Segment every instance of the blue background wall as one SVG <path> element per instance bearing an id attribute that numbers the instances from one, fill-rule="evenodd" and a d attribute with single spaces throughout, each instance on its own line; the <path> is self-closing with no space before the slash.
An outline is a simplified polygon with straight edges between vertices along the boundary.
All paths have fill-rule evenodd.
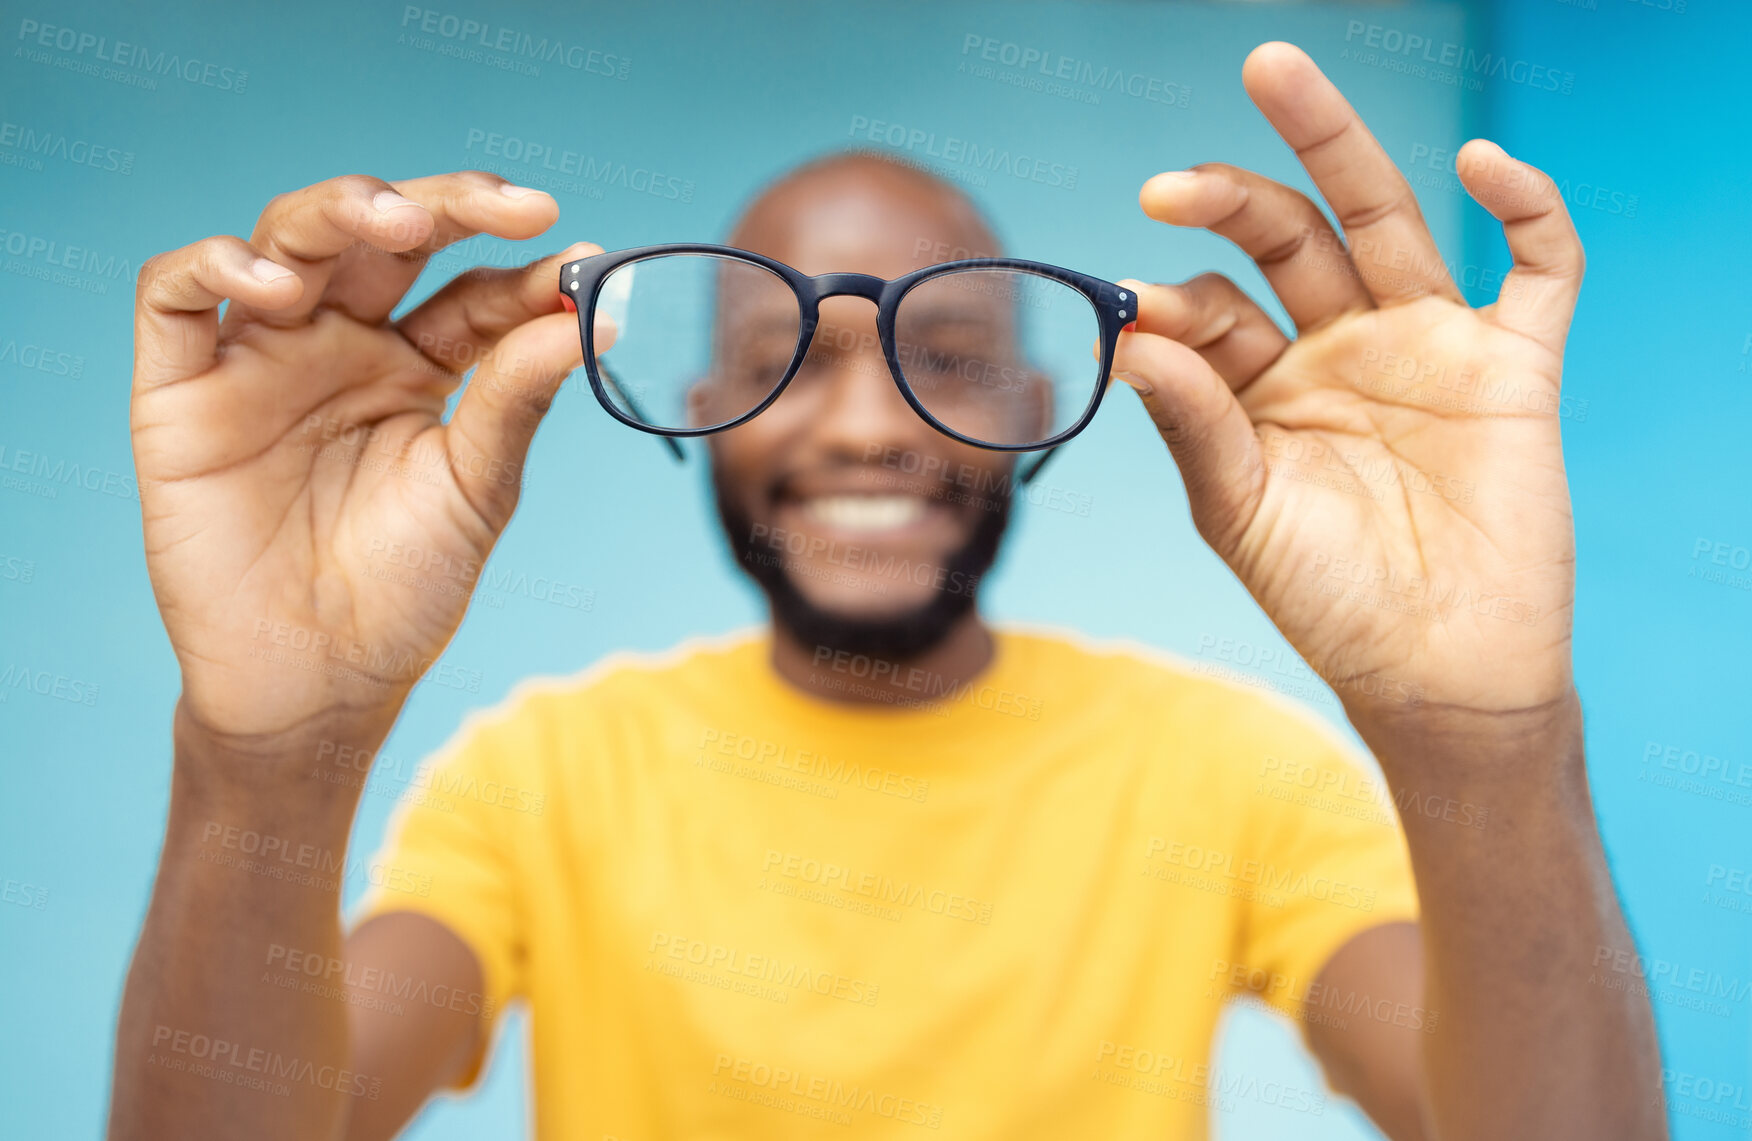
<path id="1" fill-rule="evenodd" d="M 1077 172 L 1070 190 L 958 167 L 1014 252 L 1107 276 L 1178 280 L 1214 267 L 1257 289 L 1261 279 L 1221 240 L 1157 227 L 1136 210 L 1136 187 L 1155 172 L 1218 158 L 1307 184 L 1240 89 L 1240 61 L 1262 39 L 1292 39 L 1326 66 L 1416 185 L 1439 241 L 1464 278 L 1507 267 L 1501 241 L 1440 160 L 1470 136 L 1487 133 L 1566 182 L 1591 261 L 1565 382 L 1579 409 L 1564 426 L 1581 543 L 1578 651 L 1596 802 L 1625 902 L 1646 955 L 1729 995 L 1658 986 L 1656 1008 L 1674 1084 L 1674 1131 L 1688 1141 L 1746 1135 L 1752 897 L 1721 891 L 1726 869 L 1752 869 L 1752 790 L 1662 766 L 1667 747 L 1752 765 L 1746 678 L 1752 614 L 1744 439 L 1752 377 L 1752 268 L 1743 196 L 1752 183 L 1740 60 L 1752 13 L 1732 0 L 1569 4 L 1280 4 L 555 6 L 306 3 L 267 14 L 185 5 L 174 18 L 117 4 L 7 2 L 0 35 L 0 477 L 0 668 L 62 676 L 67 700 L 1 685 L 0 976 L 8 985 L 0 1090 L 18 1137 L 88 1138 L 101 1132 L 115 1010 L 162 836 L 176 673 L 144 572 L 127 430 L 133 275 L 144 258 L 215 232 L 246 234 L 271 194 L 351 171 L 398 177 L 483 165 L 540 186 L 540 170 L 486 153 L 493 133 L 663 174 L 686 188 L 684 202 L 581 181 L 550 185 L 563 210 L 550 241 L 477 241 L 435 262 L 414 297 L 470 264 L 522 262 L 581 238 L 616 246 L 720 236 L 741 201 L 788 164 L 854 142 L 853 124 L 878 120 L 1023 152 Z M 722 553 L 697 462 L 676 468 L 650 440 L 618 427 L 573 383 L 537 438 L 523 505 L 493 563 L 593 591 L 589 610 L 560 609 L 518 594 L 480 600 L 447 657 L 482 678 L 478 693 L 421 685 L 384 752 L 401 772 L 525 675 L 575 670 L 614 648 L 650 649 L 758 620 L 759 608 Z M 1217 637 L 1281 647 L 1269 624 L 1190 528 L 1177 474 L 1134 402 L 1121 392 L 1041 481 L 1089 512 L 1026 507 L 987 597 L 991 614 L 1136 639 L 1195 657 Z M 1117 67 L 1159 80 L 1166 103 L 1105 91 L 1096 105 L 1017 87 L 966 69 L 970 35 Z M 526 1120 L 521 1026 L 514 1020 L 481 1092 L 433 1106 L 410 1133 L 421 1139 L 520 1135 Z M 602 75 L 548 61 L 529 74 L 445 53 L 456 43 L 419 30 L 425 13 L 483 20 L 598 51 Z M 1565 94 L 1486 72 L 1439 83 L 1400 53 L 1366 49 L 1366 26 L 1504 56 L 1569 77 Z M 1225 1023 L 1223 1067 L 1319 1089 L 1290 1025 L 1242 1010 Z M 1367 1138 L 1368 1124 L 1336 1102 L 1314 1117 L 1238 1098 L 1217 1117 L 1221 1138 Z M 100 61 L 81 33 L 177 57 L 187 77 Z M 361 806 L 354 851 L 376 846 L 392 800 L 373 794 Z M 24 129 L 81 144 L 84 165 L 19 147 Z M 73 30 L 69 48 L 39 46 L 41 24 Z M 1699 1078 L 1738 1089 L 1723 1103 L 1696 1095 Z M 1337 702 L 1324 691 L 1307 699 L 1336 720 Z M 1293 691 L 1306 675 L 1265 679 Z"/>
<path id="2" fill-rule="evenodd" d="M 1752 228 L 1745 211 L 1752 178 L 1752 113 L 1741 46 L 1752 40 L 1752 6 L 1733 0 L 1604 0 L 1581 6 L 1499 0 L 1490 35 L 1504 57 L 1560 61 L 1577 75 L 1572 98 L 1544 99 L 1513 86 L 1490 88 L 1485 109 L 1493 136 L 1511 151 L 1570 181 L 1570 203 L 1588 252 L 1589 269 L 1566 363 L 1566 391 L 1589 401 L 1585 418 L 1563 428 L 1579 536 L 1577 674 L 1587 707 L 1590 776 L 1614 871 L 1645 960 L 1666 965 L 1654 990 L 1675 1136 L 1684 1138 L 1752 1137 L 1752 1069 L 1748 1030 L 1752 985 L 1752 896 L 1718 890 L 1734 869 L 1752 869 L 1752 785 L 1686 772 L 1685 751 L 1721 759 L 1729 777 L 1752 783 L 1752 575 L 1752 498 L 1747 489 L 1747 426 L 1752 414 Z M 1480 225 L 1471 248 L 1486 260 L 1501 256 L 1501 244 Z"/>

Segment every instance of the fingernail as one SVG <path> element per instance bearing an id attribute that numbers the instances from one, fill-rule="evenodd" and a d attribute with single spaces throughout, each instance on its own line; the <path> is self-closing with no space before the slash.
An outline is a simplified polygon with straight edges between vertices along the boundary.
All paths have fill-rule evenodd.
<path id="1" fill-rule="evenodd" d="M 1199 177 L 1200 172 L 1189 170 L 1173 171 L 1163 172 L 1159 177 L 1164 177 L 1185 180 L 1190 180 Z"/>
<path id="2" fill-rule="evenodd" d="M 515 199 L 522 199 L 533 195 L 546 193 L 537 189 L 508 183 L 501 183 L 500 191 L 503 195 Z"/>
<path id="3" fill-rule="evenodd" d="M 416 205 L 412 201 L 391 190 L 377 192 L 373 199 L 374 208 L 381 213 L 386 213 L 407 206 Z"/>
<path id="4" fill-rule="evenodd" d="M 285 278 L 294 276 L 293 272 L 265 258 L 255 258 L 250 267 L 250 271 L 255 278 L 264 283 L 273 283 Z"/>

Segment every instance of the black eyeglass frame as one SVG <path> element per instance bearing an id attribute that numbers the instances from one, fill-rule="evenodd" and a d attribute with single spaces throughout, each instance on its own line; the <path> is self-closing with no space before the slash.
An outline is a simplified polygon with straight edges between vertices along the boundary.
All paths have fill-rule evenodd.
<path id="1" fill-rule="evenodd" d="M 774 404 L 805 362 L 819 322 L 819 302 L 834 296 L 860 296 L 877 304 L 877 333 L 892 378 L 910 407 L 930 426 L 958 441 L 989 450 L 1008 452 L 1049 451 L 1080 433 L 1092 421 L 1110 380 L 1111 364 L 1119 332 L 1135 321 L 1136 299 L 1131 292 L 1102 279 L 1046 263 L 1013 258 L 981 258 L 938 263 L 889 280 L 862 273 L 834 273 L 810 276 L 774 259 L 740 248 L 708 243 L 667 243 L 607 252 L 562 265 L 559 290 L 576 305 L 587 377 L 599 402 L 614 419 L 633 428 L 665 438 L 679 458 L 673 439 L 708 435 L 744 424 Z M 731 420 L 702 428 L 667 428 L 645 423 L 624 412 L 610 399 L 594 348 L 593 314 L 603 283 L 614 270 L 634 262 L 676 254 L 711 255 L 750 263 L 772 272 L 791 288 L 799 303 L 799 342 L 786 372 L 760 404 Z M 906 381 L 898 356 L 895 329 L 898 306 L 910 290 L 936 277 L 978 269 L 1005 269 L 1023 271 L 1060 282 L 1081 294 L 1091 304 L 1100 325 L 1100 365 L 1090 400 L 1077 422 L 1044 440 L 1024 445 L 999 444 L 976 439 L 950 428 L 929 412 Z M 1044 456 L 1023 479 L 1032 479 L 1049 456 Z M 620 393 L 610 370 L 609 383 Z"/>

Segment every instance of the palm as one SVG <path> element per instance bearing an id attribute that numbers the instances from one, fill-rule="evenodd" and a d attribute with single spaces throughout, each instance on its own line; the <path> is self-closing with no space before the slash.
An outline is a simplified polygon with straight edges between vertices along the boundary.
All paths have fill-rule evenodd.
<path id="1" fill-rule="evenodd" d="M 1537 344 L 1493 324 L 1487 315 L 1433 297 L 1349 315 L 1294 343 L 1237 397 L 1257 432 L 1267 471 L 1257 512 L 1227 556 L 1248 587 L 1308 661 L 1342 691 L 1411 697 L 1481 708 L 1506 708 L 1552 697 L 1568 679 L 1531 674 L 1551 646 L 1569 641 L 1573 541 L 1556 415 L 1558 361 Z M 1481 673 L 1472 667 L 1487 659 L 1502 667 Z"/>
<path id="2" fill-rule="evenodd" d="M 436 657 L 461 620 L 472 575 L 461 578 L 459 568 L 479 568 L 495 533 L 473 510 L 444 459 L 451 453 L 439 415 L 456 378 L 434 367 L 393 328 L 372 328 L 332 311 L 297 329 L 253 326 L 208 373 L 142 393 L 135 407 L 135 450 L 142 494 L 148 567 L 178 655 L 208 666 L 189 675 L 210 692 L 190 692 L 200 709 L 235 709 L 253 694 L 252 716 L 279 726 L 344 688 L 321 667 L 349 665 L 393 694 L 414 681 L 406 666 Z"/>
<path id="3" fill-rule="evenodd" d="M 141 273 L 132 418 L 149 572 L 183 674 L 185 707 L 202 725 L 231 735 L 271 735 L 334 714 L 392 712 L 456 632 L 481 565 L 516 505 L 523 456 L 554 387 L 576 362 L 579 340 L 554 288 L 562 255 L 516 270 L 471 270 L 396 322 L 388 319 L 433 250 L 478 231 L 523 238 L 547 229 L 557 208 L 547 196 L 509 193 L 495 176 L 466 172 L 395 184 L 351 175 L 279 197 L 265 211 L 251 244 L 220 236 L 156 258 Z M 467 364 L 479 365 L 449 424 L 441 415 Z M 222 324 L 216 307 L 231 302 Z"/>
<path id="4" fill-rule="evenodd" d="M 1293 340 L 1231 280 L 1210 274 L 1173 287 L 1138 284 L 1137 324 L 1116 349 L 1114 372 L 1136 386 L 1179 462 L 1199 530 L 1296 648 L 1334 686 L 1353 713 L 1435 703 L 1498 713 L 1559 700 L 1569 694 L 1573 534 L 1559 429 L 1562 350 L 1583 269 L 1580 246 L 1552 180 L 1481 141 L 1459 151 L 1460 180 L 1503 224 L 1515 262 L 1496 303 L 1475 311 L 1465 304 L 1401 174 L 1313 61 L 1289 45 L 1267 45 L 1250 56 L 1243 75 L 1251 96 L 1298 155 L 1345 234 L 1306 196 L 1250 171 L 1215 163 L 1149 180 L 1140 197 L 1147 214 L 1171 224 L 1209 228 L 1252 256 L 1297 328 Z"/>

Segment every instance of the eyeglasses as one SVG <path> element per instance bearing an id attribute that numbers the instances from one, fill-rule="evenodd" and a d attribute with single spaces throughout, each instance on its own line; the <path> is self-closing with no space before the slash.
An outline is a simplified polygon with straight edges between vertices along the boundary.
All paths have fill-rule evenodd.
<path id="1" fill-rule="evenodd" d="M 745 424 L 787 392 L 822 391 L 824 381 L 846 368 L 876 368 L 877 351 L 906 402 L 932 427 L 957 441 L 992 450 L 1020 452 L 1055 448 L 1086 428 L 1101 403 L 1118 334 L 1135 319 L 1136 297 L 1107 281 L 1039 262 L 997 257 L 935 264 L 892 280 L 856 273 L 806 275 L 770 257 L 722 245 L 684 243 L 648 246 L 600 254 L 562 266 L 560 289 L 576 306 L 588 379 L 601 405 L 621 423 L 661 437 L 678 460 L 683 457 L 675 438 L 707 435 Z M 876 334 L 820 322 L 819 303 L 834 296 L 857 296 L 877 303 Z M 618 335 L 600 357 L 595 350 L 594 323 L 599 313 L 613 320 Z M 1021 479 L 1031 479 L 1052 455 L 1049 449 Z"/>

